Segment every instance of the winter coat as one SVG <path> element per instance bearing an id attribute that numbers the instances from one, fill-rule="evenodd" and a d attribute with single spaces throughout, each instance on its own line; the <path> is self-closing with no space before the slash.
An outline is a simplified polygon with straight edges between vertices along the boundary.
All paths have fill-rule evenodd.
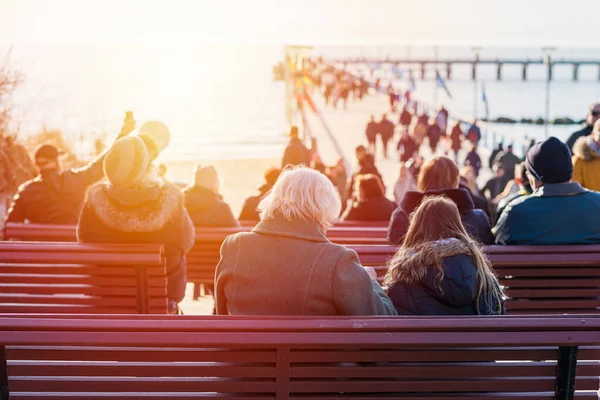
<path id="1" fill-rule="evenodd" d="M 480 170 L 482 165 L 480 156 L 478 155 L 476 151 L 473 150 L 468 153 L 465 160 L 465 165 L 473 167 L 476 176 L 478 176 Z"/>
<path id="2" fill-rule="evenodd" d="M 412 115 L 408 110 L 404 109 L 401 114 L 399 122 L 402 126 L 409 127 L 412 121 Z"/>
<path id="3" fill-rule="evenodd" d="M 394 130 L 395 126 L 394 125 L 390 120 L 385 119 L 379 123 L 379 132 L 381 136 L 382 141 L 389 141 L 394 135 Z"/>
<path id="4" fill-rule="evenodd" d="M 388 295 L 392 301 L 399 315 L 497 315 L 498 305 L 490 293 L 483 293 L 479 300 L 479 313 L 477 307 L 477 298 L 479 286 L 476 263 L 467 248 L 457 239 L 448 239 L 441 241 L 427 243 L 428 251 L 432 251 L 436 258 L 441 258 L 444 277 L 439 283 L 439 271 L 434 264 L 428 265 L 424 277 L 417 283 L 394 282 L 388 289 Z M 411 268 L 411 258 L 403 266 Z M 501 308 L 501 314 L 506 314 L 502 301 Z M 415 249 L 415 253 L 425 251 L 425 248 Z M 486 301 L 489 296 L 492 300 L 491 305 Z M 414 269 L 422 267 L 421 265 L 414 265 Z"/>
<path id="5" fill-rule="evenodd" d="M 184 206 L 184 200 L 180 190 L 167 182 L 159 189 L 141 189 L 126 201 L 118 200 L 110 192 L 107 185 L 101 184 L 91 187 L 86 197 L 77 228 L 78 241 L 92 243 L 152 243 L 164 245 L 167 264 L 167 275 L 168 281 L 167 294 L 169 299 L 178 302 L 184 298 L 186 281 L 186 255 L 191 249 L 194 243 L 194 226 Z"/>
<path id="6" fill-rule="evenodd" d="M 366 134 L 367 140 L 370 143 L 375 143 L 376 141 L 377 133 L 379 129 L 379 124 L 376 122 L 372 121 L 367 124 L 366 130 Z"/>
<path id="7" fill-rule="evenodd" d="M 103 164 L 104 156 L 101 156 L 85 167 L 60 172 L 56 170 L 42 171 L 39 176 L 21 185 L 8 210 L 6 222 L 23 222 L 27 219 L 30 223 L 49 224 L 61 224 L 76 225 L 78 220 L 88 187 L 104 177 Z"/>
<path id="8" fill-rule="evenodd" d="M 464 135 L 460 125 L 455 125 L 452 130 L 450 136 L 451 142 L 451 146 L 452 150 L 456 152 L 460 150 L 462 146 L 462 142 Z"/>
<path id="9" fill-rule="evenodd" d="M 341 219 L 347 221 L 389 221 L 392 214 L 396 208 L 396 203 L 388 199 L 383 195 L 378 197 L 364 200 L 359 200 L 352 203 L 351 207 L 347 208 Z"/>
<path id="10" fill-rule="evenodd" d="M 489 244 L 493 242 L 493 237 L 491 232 L 490 221 L 485 211 L 474 208 L 474 204 L 468 190 L 459 188 L 455 189 L 433 190 L 424 193 L 413 191 L 407 193 L 400 207 L 396 209 L 392 215 L 388 231 L 387 239 L 390 244 L 400 245 L 403 241 L 409 226 L 409 216 L 420 204 L 425 197 L 434 196 L 443 196 L 453 201 L 457 206 L 464 226 L 467 232 L 474 238 L 484 244 Z"/>
<path id="11" fill-rule="evenodd" d="M 310 150 L 306 148 L 299 138 L 295 138 L 290 140 L 290 141 L 284 152 L 284 155 L 282 161 L 282 168 L 288 165 L 292 165 L 294 166 L 302 164 L 309 167 L 311 160 L 311 154 Z"/>
<path id="12" fill-rule="evenodd" d="M 223 201 L 222 196 L 202 186 L 186 187 L 183 191 L 186 208 L 190 216 L 192 221 L 196 227 L 235 227 L 239 225 L 232 212 L 229 205 Z"/>
<path id="13" fill-rule="evenodd" d="M 402 149 L 402 153 L 400 159 L 403 163 L 411 159 L 414 153 L 418 151 L 418 146 L 414 139 L 410 136 L 403 136 L 398 143 L 397 148 L 398 150 Z"/>
<path id="14" fill-rule="evenodd" d="M 496 214 L 498 219 L 499 219 L 505 210 L 508 205 L 513 201 L 521 197 L 525 196 L 529 196 L 532 192 L 531 187 L 526 188 L 528 189 L 521 189 L 517 192 L 506 197 L 502 199 L 498 202 L 497 210 Z"/>
<path id="15" fill-rule="evenodd" d="M 489 193 L 488 195 L 490 200 L 494 200 L 497 196 L 503 192 L 506 186 L 511 179 L 506 175 L 494 177 L 488 180 L 485 186 L 481 189 L 481 193 L 484 194 Z"/>
<path id="16" fill-rule="evenodd" d="M 571 136 L 567 139 L 566 144 L 569 148 L 570 149 L 572 154 L 574 154 L 574 146 L 577 140 L 582 137 L 586 137 L 590 135 L 593 129 L 593 126 L 587 123 L 585 123 L 582 129 L 571 134 Z"/>
<path id="17" fill-rule="evenodd" d="M 429 141 L 431 147 L 434 148 L 437 144 L 441 138 L 442 132 L 440 128 L 437 124 L 434 124 L 429 127 L 427 134 Z"/>
<path id="18" fill-rule="evenodd" d="M 575 143 L 573 150 L 573 176 L 572 180 L 578 182 L 585 188 L 595 191 L 600 191 L 600 155 L 591 148 L 588 141 L 588 137 L 580 137 Z"/>
<path id="19" fill-rule="evenodd" d="M 287 220 L 280 213 L 273 219 L 262 221 L 250 232 L 243 232 L 229 236 L 221 246 L 221 258 L 216 270 L 215 283 L 215 301 L 217 314 L 244 315 L 395 315 L 396 311 L 378 283 L 371 279 L 360 263 L 356 252 L 341 245 L 330 243 L 318 223 L 301 219 Z"/>
<path id="20" fill-rule="evenodd" d="M 560 245 L 583 244 L 600 244 L 600 194 L 583 188 L 577 181 L 572 183 L 546 184 L 535 191 L 529 196 L 525 196 L 512 201 L 503 212 L 495 228 L 496 243 L 506 245 Z"/>
<path id="21" fill-rule="evenodd" d="M 521 163 L 521 159 L 512 152 L 501 152 L 496 157 L 496 162 L 500 163 L 503 167 L 506 172 L 506 176 L 510 179 L 514 178 L 516 166 Z"/>
<path id="22" fill-rule="evenodd" d="M 258 206 L 260 202 L 266 193 L 270 190 L 272 186 L 268 184 L 263 184 L 259 189 L 259 194 L 255 196 L 251 196 L 246 199 L 243 204 L 239 215 L 238 220 L 244 220 L 257 221 L 260 219 L 258 210 Z"/>

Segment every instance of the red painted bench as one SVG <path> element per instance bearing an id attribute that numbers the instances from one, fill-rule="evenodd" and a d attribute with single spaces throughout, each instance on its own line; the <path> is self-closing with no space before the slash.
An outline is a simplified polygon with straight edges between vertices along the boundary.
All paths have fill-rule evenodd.
<path id="1" fill-rule="evenodd" d="M 580 245 L 578 246 L 488 246 L 486 250 L 495 270 L 508 298 L 505 304 L 509 314 L 570 313 L 600 313 L 600 245 Z M 350 245 L 349 247 L 357 251 L 363 265 L 375 267 L 380 277 L 385 274 L 387 260 L 396 252 L 397 246 L 388 246 Z"/>
<path id="2" fill-rule="evenodd" d="M 31 242 L 0 242 L 0 313 L 96 313 L 107 314 L 156 313 L 163 314 L 167 312 L 166 281 L 166 268 L 162 245 L 132 244 L 99 244 Z"/>
<path id="3" fill-rule="evenodd" d="M 441 399 L 597 400 L 600 351 L 600 316 L 470 317 L 346 318 L 266 317 L 90 316 L 14 316 L 0 316 L 0 398 L 30 400 L 42 398 L 83 400 L 147 398 L 174 399 L 303 399 L 399 399 L 406 400 Z"/>

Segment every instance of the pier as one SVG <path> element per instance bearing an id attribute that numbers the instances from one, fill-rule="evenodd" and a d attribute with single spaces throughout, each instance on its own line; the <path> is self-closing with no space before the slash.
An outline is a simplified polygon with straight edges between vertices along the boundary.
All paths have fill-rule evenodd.
<path id="1" fill-rule="evenodd" d="M 497 80 L 502 80 L 502 71 L 504 65 L 520 65 L 522 69 L 522 80 L 527 82 L 528 76 L 527 72 L 530 65 L 547 65 L 547 78 L 552 81 L 554 65 L 571 65 L 573 69 L 572 77 L 573 81 L 579 81 L 579 70 L 581 65 L 596 65 L 598 70 L 597 78 L 600 82 L 600 59 L 596 60 L 584 60 L 558 59 L 554 60 L 550 58 L 546 59 L 542 58 L 536 59 L 494 59 L 480 58 L 477 56 L 473 59 L 414 59 L 410 58 L 396 59 L 384 58 L 386 59 L 367 59 L 363 58 L 347 59 L 339 59 L 329 60 L 329 62 L 346 65 L 359 63 L 380 64 L 391 64 L 397 67 L 404 66 L 412 66 L 417 65 L 422 80 L 426 79 L 427 66 L 433 65 L 442 70 L 445 70 L 447 79 L 452 79 L 452 67 L 455 65 L 470 65 L 472 68 L 472 80 L 477 80 L 477 67 L 480 65 L 495 65 L 497 72 Z M 409 67 L 409 75 L 413 72 Z"/>

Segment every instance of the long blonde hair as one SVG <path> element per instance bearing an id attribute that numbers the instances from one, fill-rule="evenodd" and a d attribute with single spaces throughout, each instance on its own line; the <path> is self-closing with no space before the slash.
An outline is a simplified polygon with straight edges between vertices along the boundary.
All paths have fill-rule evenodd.
<path id="1" fill-rule="evenodd" d="M 408 284 L 414 284 L 423 280 L 428 267 L 432 265 L 438 270 L 437 283 L 439 287 L 444 278 L 443 265 L 443 259 L 452 255 L 463 254 L 470 256 L 475 262 L 479 287 L 477 295 L 477 311 L 480 312 L 479 305 L 482 295 L 490 310 L 495 303 L 498 307 L 495 311 L 500 315 L 502 308 L 502 293 L 495 276 L 490 262 L 477 242 L 468 235 L 461 221 L 457 206 L 450 200 L 444 197 L 435 196 L 425 198 L 418 208 L 412 213 L 410 225 L 402 246 L 388 263 L 388 269 L 385 279 L 385 285 L 389 286 L 397 282 Z"/>

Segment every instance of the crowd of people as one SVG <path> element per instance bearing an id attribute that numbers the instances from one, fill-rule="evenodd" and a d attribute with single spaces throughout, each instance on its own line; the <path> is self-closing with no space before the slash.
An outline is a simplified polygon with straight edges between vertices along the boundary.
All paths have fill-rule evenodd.
<path id="1" fill-rule="evenodd" d="M 398 179 L 393 188 L 394 201 L 387 198 L 385 185 L 376 165 L 373 145 L 356 147 L 356 172 L 348 177 L 342 160 L 329 168 L 301 142 L 297 127 L 292 127 L 280 170 L 274 167 L 266 171 L 259 192 L 247 198 L 237 220 L 219 193 L 219 175 L 213 166 L 197 165 L 192 184 L 182 189 L 166 181 L 153 161 L 168 144 L 169 130 L 159 121 L 146 122 L 134 135 L 134 122 L 126 120 L 114 143 L 87 166 L 76 170 L 61 171 L 58 148 L 44 144 L 34 154 L 39 176 L 21 186 L 8 211 L 7 222 L 76 224 L 78 241 L 89 242 L 161 243 L 166 247 L 169 308 L 175 313 L 184 295 L 186 280 L 186 254 L 194 244 L 194 226 L 238 226 L 240 219 L 258 221 L 253 231 L 230 235 L 223 244 L 215 276 L 215 309 L 217 314 L 360 315 L 484 315 L 505 313 L 502 290 L 482 246 L 494 243 L 502 245 L 547 245 L 600 243 L 600 217 L 595 212 L 600 205 L 599 180 L 594 173 L 600 166 L 600 104 L 593 104 L 588 113 L 589 135 L 581 135 L 574 141 L 574 155 L 568 145 L 553 137 L 532 146 L 521 161 L 510 146 L 499 146 L 488 161 L 496 174 L 480 191 L 476 184 L 479 165 L 468 164 L 461 170 L 455 158 L 435 154 L 438 140 L 447 135 L 456 154 L 465 136 L 474 149 L 481 136 L 476 125 L 464 135 L 458 124 L 449 129 L 447 111 L 441 109 L 431 125 L 428 116 L 400 117 L 400 165 Z M 388 242 L 400 247 L 389 263 L 383 289 L 377 281 L 374 269 L 363 268 L 355 252 L 326 238 L 328 227 L 338 221 L 389 221 Z M 383 134 L 386 117 L 377 122 L 372 117 L 367 128 L 367 138 Z M 426 162 L 418 151 L 425 137 L 434 155 Z"/>

